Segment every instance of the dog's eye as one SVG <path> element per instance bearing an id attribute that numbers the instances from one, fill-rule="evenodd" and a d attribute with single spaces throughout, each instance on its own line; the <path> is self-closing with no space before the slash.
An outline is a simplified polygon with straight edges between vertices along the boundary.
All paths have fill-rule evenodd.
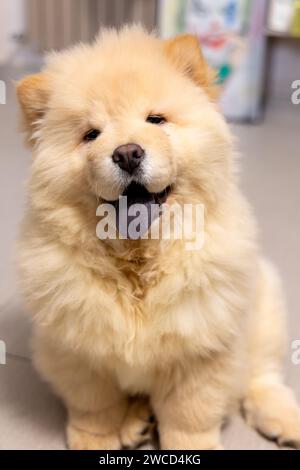
<path id="1" fill-rule="evenodd" d="M 167 121 L 166 120 L 163 115 L 149 115 L 146 120 L 147 122 L 158 125 L 163 124 Z"/>
<path id="2" fill-rule="evenodd" d="M 96 129 L 91 129 L 87 132 L 86 132 L 83 138 L 84 141 L 87 142 L 95 140 L 100 134 L 100 131 Z"/>

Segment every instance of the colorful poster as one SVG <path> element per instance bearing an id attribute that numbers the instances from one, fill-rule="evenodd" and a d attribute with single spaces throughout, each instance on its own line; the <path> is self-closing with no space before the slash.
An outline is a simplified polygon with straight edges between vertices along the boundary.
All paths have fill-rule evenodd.
<path id="1" fill-rule="evenodd" d="M 221 105 L 226 116 L 234 120 L 256 120 L 260 114 L 260 101 L 263 76 L 263 64 L 265 45 L 264 25 L 266 4 L 264 0 L 162 0 L 160 11 L 160 29 L 163 37 L 169 37 L 182 32 L 190 32 L 198 36 L 204 55 L 211 66 L 217 70 L 219 83 L 223 88 L 221 100 Z"/>

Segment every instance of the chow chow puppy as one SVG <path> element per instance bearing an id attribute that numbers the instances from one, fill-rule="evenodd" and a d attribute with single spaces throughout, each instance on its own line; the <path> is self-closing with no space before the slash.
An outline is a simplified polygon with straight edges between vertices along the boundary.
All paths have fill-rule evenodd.
<path id="1" fill-rule="evenodd" d="M 22 110 L 24 125 L 33 154 L 29 185 L 29 200 L 19 242 L 18 259 L 21 284 L 33 321 L 33 354 L 36 367 L 65 403 L 68 412 L 67 437 L 69 449 L 114 449 L 137 446 L 150 435 L 156 417 L 161 449 L 221 449 L 220 430 L 225 417 L 240 407 L 248 423 L 261 433 L 281 444 L 300 446 L 300 411 L 293 394 L 281 381 L 281 362 L 285 341 L 285 317 L 280 285 L 273 267 L 263 259 L 258 244 L 253 216 L 238 187 L 236 172 L 236 158 L 232 136 L 218 108 L 213 74 L 203 59 L 197 39 L 187 34 L 165 42 L 137 27 L 125 27 L 119 32 L 105 30 L 92 45 L 80 45 L 64 52 L 51 54 L 43 71 L 18 82 L 17 91 Z M 201 250 L 187 250 L 185 241 L 177 238 L 99 239 L 96 234 L 97 208 L 101 203 L 116 202 L 121 194 L 130 194 L 130 200 L 151 204 L 161 200 L 166 206 L 203 203 L 205 210 L 204 243 Z"/>

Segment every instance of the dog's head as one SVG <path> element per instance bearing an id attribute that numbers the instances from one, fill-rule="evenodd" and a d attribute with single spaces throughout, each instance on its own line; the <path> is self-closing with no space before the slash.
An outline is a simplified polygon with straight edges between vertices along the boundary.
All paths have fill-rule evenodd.
<path id="1" fill-rule="evenodd" d="M 53 200 L 74 202 L 92 197 L 107 201 L 116 201 L 121 194 L 127 194 L 131 201 L 154 201 L 165 202 L 171 197 L 188 203 L 198 199 L 207 204 L 215 201 L 224 193 L 230 171 L 230 135 L 215 102 L 215 90 L 213 73 L 203 59 L 197 37 L 186 35 L 164 41 L 146 33 L 139 27 L 126 27 L 120 32 L 106 31 L 91 45 L 81 45 L 61 53 L 50 55 L 43 73 L 23 79 L 18 85 L 17 90 L 23 113 L 23 121 L 34 150 L 34 156 L 31 179 L 33 191 L 43 191 Z"/>

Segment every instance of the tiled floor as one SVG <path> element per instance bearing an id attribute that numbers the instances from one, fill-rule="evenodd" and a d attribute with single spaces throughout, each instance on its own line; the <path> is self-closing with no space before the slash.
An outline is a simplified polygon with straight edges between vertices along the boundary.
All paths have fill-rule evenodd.
<path id="1" fill-rule="evenodd" d="M 12 85 L 8 85 L 7 105 L 0 105 L 0 195 L 1 205 L 0 260 L 0 338 L 7 343 L 7 365 L 0 365 L 0 449 L 65 449 L 64 430 L 64 411 L 62 405 L 52 394 L 47 386 L 41 382 L 31 366 L 29 348 L 30 327 L 17 291 L 13 265 L 13 247 L 18 225 L 25 204 L 24 193 L 24 186 L 30 158 L 29 152 L 22 146 L 22 138 L 17 131 L 16 107 Z M 286 103 L 274 103 L 269 109 L 264 123 L 253 126 L 235 126 L 234 130 L 239 139 L 239 147 L 243 155 L 241 163 L 243 169 L 242 184 L 255 209 L 261 228 L 261 240 L 265 251 L 276 263 L 281 271 L 288 301 L 290 342 L 295 339 L 300 339 L 299 295 L 300 261 L 300 217 L 299 213 L 300 191 L 299 179 L 300 171 L 299 139 L 300 123 L 300 108 Z M 224 442 L 227 449 L 269 449 L 277 447 L 248 429 L 240 417 L 235 417 L 224 431 Z M 288 383 L 296 390 L 300 399 L 300 365 L 296 366 L 291 363 L 289 349 L 286 364 L 286 374 Z"/>

